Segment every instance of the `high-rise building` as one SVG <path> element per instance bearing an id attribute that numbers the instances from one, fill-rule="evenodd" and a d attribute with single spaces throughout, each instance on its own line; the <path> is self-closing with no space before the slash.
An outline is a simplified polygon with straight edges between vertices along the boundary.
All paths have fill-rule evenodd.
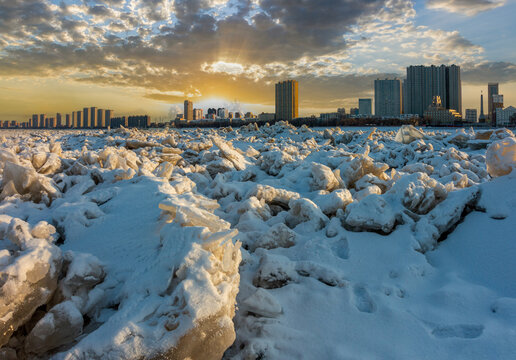
<path id="1" fill-rule="evenodd" d="M 224 108 L 218 108 L 217 111 L 217 115 L 219 118 L 226 119 L 228 118 L 228 109 Z"/>
<path id="2" fill-rule="evenodd" d="M 82 123 L 82 127 L 85 128 L 91 127 L 90 122 L 89 108 L 85 107 L 84 109 L 83 107 L 83 112 L 82 117 L 83 121 Z"/>
<path id="3" fill-rule="evenodd" d="M 103 109 L 98 109 L 97 112 L 97 127 L 101 128 L 105 128 L 106 127 L 105 122 L 105 113 Z"/>
<path id="4" fill-rule="evenodd" d="M 38 127 L 38 121 L 39 117 L 38 114 L 33 114 L 32 116 L 32 120 L 31 127 L 36 128 Z"/>
<path id="5" fill-rule="evenodd" d="M 417 114 L 421 116 L 432 102 L 434 96 L 439 96 L 442 102 L 442 107 L 446 109 L 451 109 L 461 113 L 462 111 L 462 93 L 461 86 L 460 67 L 455 65 L 447 66 L 443 65 L 439 66 L 411 66 L 407 67 L 407 77 L 404 83 L 403 104 L 405 114 Z"/>
<path id="6" fill-rule="evenodd" d="M 466 122 L 471 123 L 477 122 L 477 109 L 466 109 L 465 112 L 465 118 Z"/>
<path id="7" fill-rule="evenodd" d="M 359 115 L 371 116 L 372 114 L 372 99 L 368 98 L 362 98 L 364 99 L 359 99 Z"/>
<path id="8" fill-rule="evenodd" d="M 90 110 L 90 116 L 89 127 L 93 128 L 97 128 L 98 127 L 97 120 L 97 113 L 98 109 L 95 107 L 91 107 Z"/>
<path id="9" fill-rule="evenodd" d="M 288 121 L 294 119 L 298 117 L 298 82 L 295 80 L 288 80 L 277 83 L 275 86 L 275 104 L 276 120 L 283 120 Z"/>
<path id="10" fill-rule="evenodd" d="M 111 120 L 114 116 L 114 111 L 112 110 L 105 110 L 105 122 L 107 127 L 111 127 Z"/>
<path id="11" fill-rule="evenodd" d="M 503 95 L 499 94 L 492 96 L 492 104 L 491 123 L 492 125 L 496 125 L 498 122 L 496 116 L 496 114 L 499 109 L 503 109 Z"/>
<path id="12" fill-rule="evenodd" d="M 513 126 L 514 124 L 515 123 L 511 123 L 511 119 L 516 113 L 516 108 L 511 106 L 508 107 L 504 109 L 502 108 L 498 108 L 496 112 L 496 125 L 499 126 Z"/>
<path id="13" fill-rule="evenodd" d="M 184 102 L 184 118 L 186 121 L 190 121 L 194 120 L 193 111 L 193 105 L 192 101 L 186 100 Z"/>
<path id="14" fill-rule="evenodd" d="M 485 123 L 486 119 L 484 112 L 483 94 L 481 91 L 480 104 L 480 115 L 478 121 L 481 123 Z"/>
<path id="15" fill-rule="evenodd" d="M 402 103 L 401 84 L 400 79 L 386 79 L 382 80 L 378 79 L 374 81 L 375 92 L 374 96 L 375 102 L 375 115 L 381 117 L 399 117 L 402 111 L 401 107 Z"/>
<path id="16" fill-rule="evenodd" d="M 196 120 L 201 120 L 203 117 L 203 110 L 201 109 L 194 109 L 193 112 L 193 119 Z"/>
<path id="17" fill-rule="evenodd" d="M 499 93 L 499 84 L 497 83 L 488 83 L 488 118 L 494 125 L 494 120 L 492 116 L 493 112 L 493 95 L 498 95 Z"/>

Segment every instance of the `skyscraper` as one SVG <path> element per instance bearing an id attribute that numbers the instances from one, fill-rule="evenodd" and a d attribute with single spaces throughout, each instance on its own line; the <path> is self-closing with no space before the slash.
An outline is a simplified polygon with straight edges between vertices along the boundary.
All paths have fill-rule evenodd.
<path id="1" fill-rule="evenodd" d="M 363 99 L 359 99 L 359 115 L 371 116 L 372 114 L 372 99 L 368 98 L 361 98 Z"/>
<path id="2" fill-rule="evenodd" d="M 103 109 L 98 109 L 97 112 L 97 127 L 104 128 L 106 127 L 105 120 L 105 113 Z"/>
<path id="3" fill-rule="evenodd" d="M 112 110 L 105 110 L 105 122 L 107 127 L 111 127 L 111 120 L 114 116 L 114 111 Z"/>
<path id="4" fill-rule="evenodd" d="M 401 84 L 400 80 L 396 79 L 391 80 L 387 79 L 383 80 L 378 79 L 374 81 L 375 93 L 375 115 L 383 117 L 398 117 L 401 113 L 402 96 L 401 93 Z"/>
<path id="5" fill-rule="evenodd" d="M 424 112 L 432 102 L 433 96 L 440 96 L 443 108 L 454 110 L 461 114 L 462 110 L 462 95 L 461 86 L 460 67 L 455 65 L 447 66 L 443 65 L 439 66 L 411 66 L 407 67 L 407 77 L 404 83 L 404 92 L 403 96 L 404 108 L 404 112 L 408 114 L 418 114 L 422 116 Z"/>
<path id="6" fill-rule="evenodd" d="M 98 127 L 97 120 L 97 108 L 95 107 L 91 107 L 90 110 L 90 118 L 89 127 L 93 128 L 97 128 Z"/>
<path id="7" fill-rule="evenodd" d="M 184 102 L 184 118 L 186 121 L 190 121 L 194 120 L 193 111 L 193 105 L 192 101 L 186 100 Z"/>
<path id="8" fill-rule="evenodd" d="M 498 95 L 499 93 L 499 84 L 497 83 L 488 83 L 488 118 L 491 122 L 495 122 L 492 116 L 493 112 L 493 95 Z"/>
<path id="9" fill-rule="evenodd" d="M 275 102 L 276 120 L 283 120 L 288 121 L 294 119 L 298 117 L 298 82 L 295 80 L 289 80 L 280 82 L 275 85 Z"/>
<path id="10" fill-rule="evenodd" d="M 83 107 L 82 122 L 82 126 L 83 128 L 87 128 L 90 127 L 89 120 L 90 122 L 89 109 L 90 108 L 85 107 L 84 109 Z"/>

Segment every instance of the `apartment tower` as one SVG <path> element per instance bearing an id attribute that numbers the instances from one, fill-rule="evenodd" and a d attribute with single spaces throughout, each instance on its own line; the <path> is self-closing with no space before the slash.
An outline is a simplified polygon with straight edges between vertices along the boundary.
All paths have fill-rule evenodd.
<path id="1" fill-rule="evenodd" d="M 275 100 L 276 120 L 282 120 L 289 121 L 298 117 L 298 82 L 295 80 L 287 80 L 277 83 L 275 86 Z"/>
<path id="2" fill-rule="evenodd" d="M 439 66 L 411 66 L 407 67 L 407 77 L 404 84 L 403 105 L 404 103 L 404 113 L 409 114 L 417 114 L 421 116 L 431 104 L 434 96 L 439 96 L 442 102 L 443 108 L 457 111 L 458 113 L 462 113 L 462 97 L 461 84 L 460 67 L 455 65 L 447 66 L 443 65 Z"/>
<path id="3" fill-rule="evenodd" d="M 385 80 L 377 79 L 374 83 L 375 92 L 374 96 L 375 106 L 375 115 L 381 117 L 399 117 L 402 111 L 402 104 L 401 81 L 398 79 L 383 79 Z"/>

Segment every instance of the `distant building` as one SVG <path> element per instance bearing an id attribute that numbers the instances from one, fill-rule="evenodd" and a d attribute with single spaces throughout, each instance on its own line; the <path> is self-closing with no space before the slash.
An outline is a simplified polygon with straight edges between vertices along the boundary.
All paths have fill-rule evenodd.
<path id="1" fill-rule="evenodd" d="M 97 109 L 96 114 L 97 112 L 96 119 L 96 123 L 98 128 L 104 128 L 106 127 L 105 122 L 105 113 L 103 109 Z"/>
<path id="2" fill-rule="evenodd" d="M 30 126 L 30 127 L 37 128 L 38 126 L 38 121 L 39 117 L 38 114 L 33 114 L 31 120 L 32 120 Z"/>
<path id="3" fill-rule="evenodd" d="M 494 83 L 488 83 L 488 120 L 494 124 L 495 122 L 493 116 L 493 96 L 499 94 L 499 85 L 500 84 L 492 82 Z"/>
<path id="4" fill-rule="evenodd" d="M 371 116 L 372 114 L 372 99 L 368 98 L 362 98 L 364 99 L 359 99 L 359 115 Z"/>
<path id="5" fill-rule="evenodd" d="M 114 111 L 112 110 L 107 109 L 106 111 L 105 109 L 105 120 L 106 126 L 111 126 L 111 118 L 114 117 Z"/>
<path id="6" fill-rule="evenodd" d="M 97 117 L 98 111 L 97 107 L 91 107 L 90 110 L 90 114 L 89 127 L 92 128 L 97 128 L 98 126 L 97 121 Z"/>
<path id="7" fill-rule="evenodd" d="M 184 118 L 186 121 L 190 121 L 194 120 L 193 111 L 193 105 L 192 101 L 186 100 L 184 102 Z"/>
<path id="8" fill-rule="evenodd" d="M 298 82 L 295 80 L 288 80 L 280 82 L 275 85 L 275 111 L 277 120 L 282 120 L 289 121 L 298 117 Z"/>
<path id="9" fill-rule="evenodd" d="M 486 118 L 484 112 L 483 94 L 481 91 L 480 106 L 480 115 L 478 121 L 478 122 L 483 123 L 487 122 L 486 121 Z"/>
<path id="10" fill-rule="evenodd" d="M 199 120 L 203 119 L 203 110 L 201 109 L 194 109 L 193 112 L 193 120 Z"/>
<path id="11" fill-rule="evenodd" d="M 503 95 L 499 94 L 492 96 L 492 105 L 491 122 L 492 126 L 497 124 L 496 113 L 498 109 L 503 109 Z"/>
<path id="12" fill-rule="evenodd" d="M 466 109 L 465 112 L 465 121 L 469 123 L 473 123 L 477 122 L 477 109 Z"/>
<path id="13" fill-rule="evenodd" d="M 87 128 L 91 127 L 90 120 L 90 113 L 89 108 L 85 107 L 86 108 L 83 108 L 82 120 L 83 120 L 82 126 L 83 128 Z"/>
<path id="14" fill-rule="evenodd" d="M 146 128 L 150 127 L 151 119 L 151 117 L 147 115 L 136 115 L 138 116 L 134 116 L 124 117 L 124 121 L 126 125 L 123 126 L 131 128 L 133 127 L 140 128 Z"/>
<path id="15" fill-rule="evenodd" d="M 515 115 L 516 113 L 516 108 L 512 106 L 508 107 L 504 109 L 499 107 L 496 111 L 496 125 L 499 126 L 506 126 L 513 125 L 515 124 L 511 124 L 511 117 Z"/>
<path id="16" fill-rule="evenodd" d="M 430 124 L 434 126 L 438 125 L 443 126 L 453 126 L 456 122 L 461 121 L 461 114 L 456 111 L 452 109 L 446 109 L 442 104 L 441 100 L 439 96 L 434 96 L 434 99 L 432 103 L 424 113 L 424 118 L 428 120 Z"/>
<path id="17" fill-rule="evenodd" d="M 326 121 L 331 120 L 336 120 L 341 118 L 341 114 L 337 112 L 334 112 L 330 113 L 321 113 L 320 116 L 320 120 Z"/>
<path id="18" fill-rule="evenodd" d="M 229 112 L 227 108 L 218 108 L 216 114 L 219 118 L 223 119 L 227 119 L 229 114 Z"/>
<path id="19" fill-rule="evenodd" d="M 384 79 L 382 80 L 378 79 L 374 81 L 375 94 L 374 92 L 375 110 L 375 115 L 379 117 L 387 117 L 394 118 L 399 117 L 402 111 L 401 107 L 402 103 L 401 81 L 398 79 Z"/>
<path id="20" fill-rule="evenodd" d="M 258 120 L 261 121 L 271 121 L 275 120 L 275 114 L 273 113 L 266 113 L 262 112 L 262 113 L 258 115 Z"/>
<path id="21" fill-rule="evenodd" d="M 121 116 L 123 117 L 115 117 L 111 118 L 111 128 L 120 128 L 121 126 L 126 127 L 128 127 L 128 120 L 126 116 Z"/>
<path id="22" fill-rule="evenodd" d="M 442 107 L 446 109 L 452 109 L 459 113 L 462 113 L 462 93 L 461 84 L 460 67 L 455 65 L 447 66 L 443 65 L 439 66 L 411 66 L 407 67 L 407 76 L 404 83 L 403 102 L 404 107 L 403 112 L 409 114 L 417 114 L 422 115 L 428 107 L 432 104 L 434 96 L 439 96 L 442 101 Z"/>

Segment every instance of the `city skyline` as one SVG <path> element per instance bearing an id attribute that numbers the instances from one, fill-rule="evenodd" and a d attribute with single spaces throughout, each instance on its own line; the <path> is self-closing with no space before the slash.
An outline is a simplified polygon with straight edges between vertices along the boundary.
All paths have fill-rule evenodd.
<path id="1" fill-rule="evenodd" d="M 408 65 L 460 65 L 462 72 L 463 102 L 461 112 L 468 108 L 480 110 L 479 97 L 481 89 L 487 94 L 487 82 L 499 82 L 506 104 L 516 104 L 516 50 L 509 45 L 516 28 L 510 16 L 516 9 L 516 2 L 478 0 L 378 1 L 369 5 L 359 1 L 307 1 L 304 9 L 298 9 L 287 1 L 154 1 L 89 1 L 84 3 L 65 1 L 32 2 L 14 0 L 0 7 L 0 119 L 25 121 L 33 113 L 49 113 L 56 109 L 68 114 L 86 103 L 116 108 L 118 114 L 149 113 L 154 119 L 182 112 L 184 99 L 189 99 L 203 109 L 223 106 L 235 112 L 239 106 L 254 113 L 274 112 L 274 84 L 286 78 L 295 78 L 300 84 L 299 115 L 304 116 L 356 106 L 358 98 L 374 98 L 374 79 L 403 78 Z M 481 27 L 477 23 L 497 25 Z"/>

